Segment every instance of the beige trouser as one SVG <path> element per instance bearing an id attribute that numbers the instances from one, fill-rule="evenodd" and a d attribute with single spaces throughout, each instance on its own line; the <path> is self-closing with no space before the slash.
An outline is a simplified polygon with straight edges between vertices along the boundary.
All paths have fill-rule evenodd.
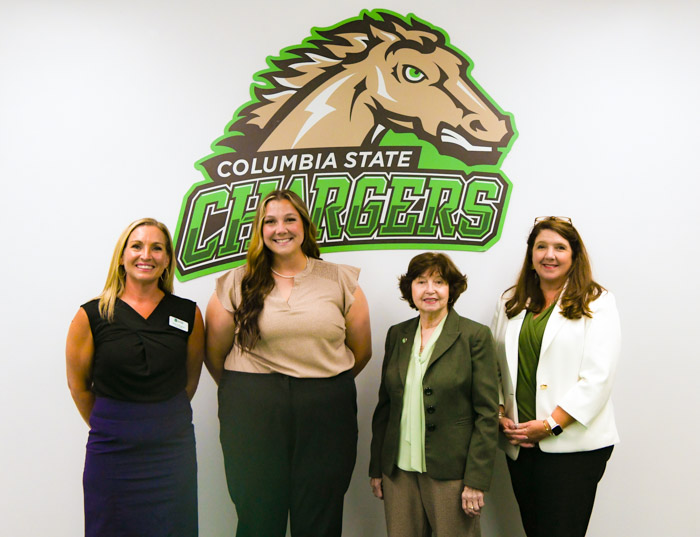
<path id="1" fill-rule="evenodd" d="M 479 517 L 469 518 L 461 508 L 461 496 L 464 486 L 461 480 L 442 481 L 433 479 L 424 473 L 408 472 L 395 468 L 393 477 L 383 476 L 382 482 L 388 537 L 431 537 L 431 530 L 434 537 L 481 537 Z"/>

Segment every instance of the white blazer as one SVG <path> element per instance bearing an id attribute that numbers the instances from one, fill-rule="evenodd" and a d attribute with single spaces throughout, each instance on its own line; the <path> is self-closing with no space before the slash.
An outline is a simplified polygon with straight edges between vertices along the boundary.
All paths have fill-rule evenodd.
<path id="1" fill-rule="evenodd" d="M 615 423 L 610 395 L 620 352 L 620 324 L 614 296 L 605 290 L 599 298 L 589 304 L 593 318 L 585 317 L 575 320 L 567 319 L 561 315 L 560 302 L 555 307 L 545 328 L 536 375 L 536 419 L 545 420 L 558 405 L 577 420 L 565 428 L 561 435 L 544 438 L 539 444 L 541 451 L 556 453 L 594 450 L 617 443 L 619 439 Z M 508 296 L 499 300 L 491 330 L 495 337 L 500 379 L 499 400 L 509 418 L 518 423 L 516 392 L 518 365 L 518 341 L 526 310 L 509 320 L 504 312 Z M 511 445 L 502 433 L 499 437 L 499 446 L 513 459 L 517 459 L 520 447 Z"/>

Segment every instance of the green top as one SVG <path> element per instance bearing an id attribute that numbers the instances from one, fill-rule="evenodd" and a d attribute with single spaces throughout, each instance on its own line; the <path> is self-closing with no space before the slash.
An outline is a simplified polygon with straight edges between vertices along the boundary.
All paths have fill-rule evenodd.
<path id="1" fill-rule="evenodd" d="M 425 451 L 425 420 L 423 396 L 423 378 L 436 343 L 442 331 L 447 315 L 444 316 L 433 332 L 422 353 L 420 352 L 421 342 L 421 325 L 419 321 L 415 335 L 408 367 L 404 391 L 403 406 L 399 433 L 400 437 L 397 460 L 397 466 L 401 469 L 407 471 L 426 472 Z"/>
<path id="2" fill-rule="evenodd" d="M 554 308 L 554 303 L 535 319 L 531 311 L 527 311 L 519 336 L 518 371 L 516 395 L 519 422 L 531 421 L 536 419 L 536 374 L 544 332 L 549 318 Z"/>

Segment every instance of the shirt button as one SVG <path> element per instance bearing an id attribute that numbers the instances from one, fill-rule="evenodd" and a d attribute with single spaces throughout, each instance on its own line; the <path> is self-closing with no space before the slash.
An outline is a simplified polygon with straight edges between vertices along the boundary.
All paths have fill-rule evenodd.
<path id="1" fill-rule="evenodd" d="M 426 410 L 428 412 L 426 413 L 433 414 L 435 411 L 435 407 L 431 405 L 432 406 L 428 406 Z"/>
<path id="2" fill-rule="evenodd" d="M 426 425 L 426 429 L 428 432 L 432 432 L 435 431 L 436 427 L 435 424 L 434 424 L 431 423 Z"/>
<path id="3" fill-rule="evenodd" d="M 424 395 L 429 396 L 433 394 L 433 391 L 431 387 L 428 387 L 424 389 Z"/>

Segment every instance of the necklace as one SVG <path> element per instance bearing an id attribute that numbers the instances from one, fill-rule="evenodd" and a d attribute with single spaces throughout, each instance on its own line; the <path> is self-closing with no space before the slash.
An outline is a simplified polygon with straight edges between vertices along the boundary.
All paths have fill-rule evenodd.
<path id="1" fill-rule="evenodd" d="M 275 269 L 270 268 L 271 272 L 276 275 L 282 278 L 287 279 L 293 279 L 298 273 L 294 275 L 285 275 L 281 274 L 274 270 Z M 305 268 L 300 271 L 301 272 L 306 269 L 306 266 L 308 266 L 308 258 L 305 254 L 306 264 Z"/>
<path id="2" fill-rule="evenodd" d="M 273 269 L 270 269 L 272 273 L 282 278 L 288 279 L 292 279 L 296 276 L 294 275 L 289 276 L 281 274 L 277 272 Z"/>

